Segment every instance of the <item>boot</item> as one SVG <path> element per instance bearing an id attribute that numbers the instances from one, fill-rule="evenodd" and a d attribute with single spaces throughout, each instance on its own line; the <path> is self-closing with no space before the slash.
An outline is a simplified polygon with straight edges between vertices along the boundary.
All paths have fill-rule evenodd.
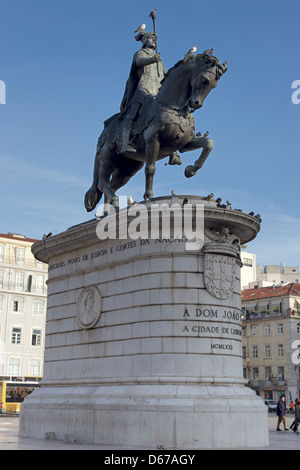
<path id="1" fill-rule="evenodd" d="M 132 122 L 130 121 L 124 125 L 122 133 L 122 148 L 120 153 L 130 152 L 132 153 L 136 153 L 136 149 L 130 144 L 130 135 Z"/>

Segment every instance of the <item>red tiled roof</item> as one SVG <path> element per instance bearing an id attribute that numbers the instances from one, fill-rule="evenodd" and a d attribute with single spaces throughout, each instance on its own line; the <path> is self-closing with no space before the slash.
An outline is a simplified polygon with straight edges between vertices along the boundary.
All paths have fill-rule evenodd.
<path id="1" fill-rule="evenodd" d="M 28 238 L 21 235 L 15 234 L 16 235 L 2 234 L 0 232 L 0 238 L 7 238 L 7 239 L 23 241 L 30 242 L 34 243 L 38 241 L 37 239 Z"/>
<path id="2" fill-rule="evenodd" d="M 291 295 L 300 295 L 300 283 L 290 283 L 285 285 L 277 286 L 273 287 L 273 286 L 264 287 L 260 288 L 248 289 L 243 290 L 241 294 L 241 300 L 244 301 L 257 300 L 272 297 Z"/>

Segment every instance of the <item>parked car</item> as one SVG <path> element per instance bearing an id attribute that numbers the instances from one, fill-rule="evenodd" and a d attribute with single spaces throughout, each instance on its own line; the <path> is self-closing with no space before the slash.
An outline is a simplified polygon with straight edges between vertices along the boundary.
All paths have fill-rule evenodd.
<path id="1" fill-rule="evenodd" d="M 269 413 L 270 412 L 274 412 L 272 411 L 276 412 L 277 408 L 277 403 L 273 400 L 265 400 L 265 404 L 268 408 Z"/>

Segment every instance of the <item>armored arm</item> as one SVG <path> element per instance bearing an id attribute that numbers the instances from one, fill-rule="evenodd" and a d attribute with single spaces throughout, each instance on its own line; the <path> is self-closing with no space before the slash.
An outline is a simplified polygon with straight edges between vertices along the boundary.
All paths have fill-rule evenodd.
<path id="1" fill-rule="evenodd" d="M 160 54 L 156 54 L 152 56 L 140 53 L 143 51 L 139 51 L 135 58 L 135 64 L 137 68 L 138 68 L 153 64 L 157 62 L 160 62 L 161 60 Z"/>

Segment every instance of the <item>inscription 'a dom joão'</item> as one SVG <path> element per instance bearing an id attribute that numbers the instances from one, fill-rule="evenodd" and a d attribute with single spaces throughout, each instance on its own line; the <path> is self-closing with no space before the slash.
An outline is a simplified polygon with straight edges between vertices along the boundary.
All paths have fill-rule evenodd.
<path id="1" fill-rule="evenodd" d="M 219 310 L 215 307 L 211 308 L 196 308 L 193 312 L 190 308 L 186 307 L 183 315 L 185 318 L 194 316 L 195 317 L 203 319 L 227 320 L 238 322 L 241 320 L 241 316 L 240 312 L 234 309 L 230 310 L 231 309 L 225 309 Z"/>

